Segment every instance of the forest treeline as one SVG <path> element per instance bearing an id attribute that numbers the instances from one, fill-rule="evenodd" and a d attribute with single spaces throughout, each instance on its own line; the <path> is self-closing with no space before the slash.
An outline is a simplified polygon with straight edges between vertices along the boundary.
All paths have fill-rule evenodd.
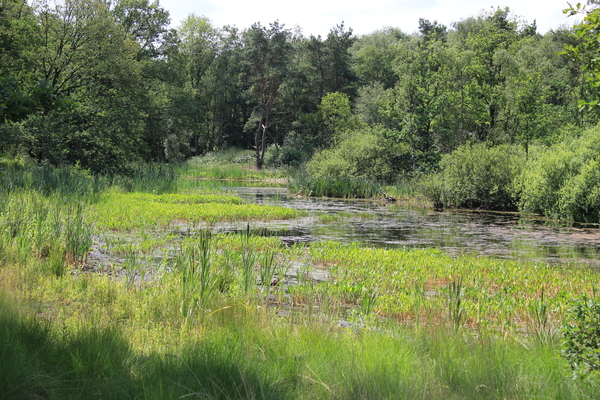
<path id="1" fill-rule="evenodd" d="M 571 8 L 570 13 L 585 15 L 581 25 L 558 27 L 542 35 L 537 30 L 535 22 L 524 22 L 507 8 L 490 9 L 447 26 L 420 18 L 418 31 L 410 34 L 392 26 L 359 37 L 342 23 L 331 28 L 327 37 L 306 36 L 275 21 L 267 26 L 257 23 L 246 29 L 214 26 L 208 18 L 191 14 L 176 28 L 170 27 L 169 13 L 155 0 L 68 0 L 63 2 L 11 0 L 0 0 L 0 153 L 26 153 L 35 160 L 53 165 L 76 164 L 95 173 L 121 173 L 134 161 L 180 162 L 190 157 L 232 147 L 254 149 L 257 166 L 304 165 L 312 176 L 335 176 L 393 181 L 399 177 L 434 173 L 454 163 L 445 159 L 457 150 L 474 149 L 504 148 L 507 161 L 517 152 L 519 163 L 558 143 L 575 140 L 598 123 L 597 46 L 592 38 L 598 25 L 597 2 Z M 451 181 L 438 174 L 428 189 L 440 202 L 484 207 L 494 200 L 456 198 L 443 188 Z M 523 191 L 511 180 L 511 200 L 499 207 L 518 207 Z"/>

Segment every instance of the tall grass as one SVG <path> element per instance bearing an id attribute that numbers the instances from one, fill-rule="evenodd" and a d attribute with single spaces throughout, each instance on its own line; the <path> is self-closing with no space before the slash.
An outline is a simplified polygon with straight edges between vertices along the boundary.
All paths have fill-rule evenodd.
<path id="1" fill-rule="evenodd" d="M 600 382 L 570 380 L 568 363 L 560 357 L 556 329 L 569 305 L 568 297 L 588 292 L 598 281 L 597 270 L 553 267 L 470 256 L 453 258 L 435 250 L 368 249 L 356 244 L 323 243 L 285 248 L 279 240 L 252 235 L 249 227 L 243 235 L 212 235 L 205 231 L 184 239 L 155 237 L 153 221 L 184 221 L 189 225 L 210 215 L 217 221 L 286 217 L 281 208 L 249 207 L 228 196 L 107 192 L 93 206 L 51 190 L 43 194 L 28 183 L 2 191 L 0 207 L 0 398 L 98 398 L 107 399 L 140 398 L 276 399 L 433 398 L 515 399 L 536 398 L 579 399 L 598 398 Z M 68 267 L 83 263 L 94 230 L 138 227 L 141 242 L 129 241 L 121 246 L 126 274 L 87 273 L 67 274 Z M 132 286 L 144 253 L 160 248 L 166 268 Z M 281 277 L 276 301 L 270 297 L 270 279 Z M 324 283 L 312 278 L 317 269 L 332 278 Z M 108 225 L 110 219 L 120 221 L 121 225 Z M 89 218 L 99 218 L 95 227 Z M 19 176 L 29 179 L 27 170 Z"/>
<path id="2" fill-rule="evenodd" d="M 28 160 L 14 160 L 7 165 L 4 174 L 0 174 L 0 192 L 9 193 L 20 190 L 31 190 L 46 196 L 56 194 L 66 200 L 71 199 L 94 201 L 100 193 L 108 187 L 109 181 L 106 177 L 93 176 L 87 171 L 75 166 L 62 166 L 54 167 L 47 165 L 38 165 Z"/>
<path id="3" fill-rule="evenodd" d="M 193 240 L 181 245 L 175 262 L 175 266 L 181 278 L 182 298 L 181 313 L 187 322 L 193 321 L 198 314 L 203 312 L 208 308 L 208 304 L 216 286 L 218 274 L 213 271 L 213 260 L 211 256 L 211 235 L 210 231 L 204 231 L 192 238 Z"/>
<path id="4" fill-rule="evenodd" d="M 594 382 L 586 383 L 565 377 L 566 366 L 555 346 L 510 340 L 491 342 L 467 339 L 441 328 L 419 333 L 399 327 L 384 326 L 378 331 L 362 331 L 358 333 L 331 325 L 300 320 L 291 326 L 288 319 L 265 320 L 260 314 L 240 307 L 231 307 L 204 320 L 202 331 L 183 330 L 169 341 L 141 348 L 123 323 L 87 327 L 84 319 L 80 325 L 50 323 L 27 317 L 15 310 L 15 305 L 4 300 L 0 309 L 0 372 L 1 398 L 13 399 L 26 398 L 100 398 L 105 399 L 136 398 L 157 399 L 194 397 L 216 399 L 307 399 L 322 398 L 345 399 L 403 399 L 426 398 L 462 399 L 519 399 L 540 398 L 583 399 L 596 398 L 600 387 Z M 159 334 L 158 330 L 151 328 L 149 334 Z"/>
<path id="5" fill-rule="evenodd" d="M 56 275 L 64 275 L 67 266 L 78 266 L 83 263 L 92 244 L 93 226 L 87 221 L 87 210 L 84 203 L 65 202 L 63 197 L 56 195 L 48 197 L 43 196 L 34 191 L 25 192 L 21 190 L 7 193 L 0 204 L 0 263 L 11 263 L 28 264 L 30 260 L 37 259 L 43 268 Z"/>
<path id="6" fill-rule="evenodd" d="M 374 198 L 382 195 L 382 184 L 378 182 L 362 178 L 326 177 L 312 177 L 302 173 L 297 173 L 289 184 L 290 192 L 306 196 L 323 197 L 348 198 Z"/>
<path id="7" fill-rule="evenodd" d="M 117 176 L 113 178 L 113 184 L 122 187 L 125 191 L 132 192 L 146 192 L 158 194 L 169 193 L 175 193 L 178 189 L 178 174 L 175 166 L 170 164 L 148 163 L 132 163 L 127 167 L 128 174 Z"/>

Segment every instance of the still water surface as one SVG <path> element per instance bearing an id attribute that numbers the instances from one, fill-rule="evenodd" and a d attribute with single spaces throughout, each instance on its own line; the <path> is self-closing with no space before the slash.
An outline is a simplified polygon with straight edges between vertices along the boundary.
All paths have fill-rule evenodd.
<path id="1" fill-rule="evenodd" d="M 309 211 L 309 216 L 295 220 L 252 224 L 251 228 L 265 235 L 280 237 L 287 244 L 318 241 L 360 242 L 366 246 L 396 248 L 438 248 L 452 255 L 474 253 L 496 257 L 533 260 L 556 264 L 588 264 L 600 267 L 600 229 L 596 226 L 582 226 L 552 225 L 545 219 L 525 219 L 516 214 L 445 211 L 439 212 L 429 209 L 412 209 L 397 205 L 330 199 L 298 198 L 287 195 L 285 188 L 263 187 L 228 187 L 227 190 L 251 203 L 276 205 Z M 233 226 L 222 226 L 221 230 L 241 229 Z"/>

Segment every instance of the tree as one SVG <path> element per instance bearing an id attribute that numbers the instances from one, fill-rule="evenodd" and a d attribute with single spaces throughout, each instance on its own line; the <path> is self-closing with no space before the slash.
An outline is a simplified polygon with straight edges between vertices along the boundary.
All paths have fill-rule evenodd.
<path id="1" fill-rule="evenodd" d="M 565 53 L 581 64 L 586 75 L 587 84 L 581 95 L 579 102 L 580 106 L 592 110 L 595 114 L 600 115 L 600 94 L 598 90 L 600 86 L 600 61 L 598 54 L 600 51 L 600 9 L 598 0 L 588 0 L 589 9 L 579 3 L 564 10 L 564 13 L 570 16 L 578 15 L 584 15 L 583 22 L 574 26 L 574 35 L 578 40 L 576 44 L 570 44 L 565 46 Z"/>
<path id="2" fill-rule="evenodd" d="M 79 162 L 83 167 L 88 167 L 96 172 L 123 170 L 127 161 L 134 159 L 144 152 L 146 145 L 143 140 L 145 109 L 145 88 L 141 83 L 141 65 L 137 59 L 139 44 L 130 38 L 122 27 L 117 23 L 106 2 L 99 0 L 69 0 L 55 5 L 48 2 L 40 4 L 36 10 L 38 29 L 33 39 L 42 43 L 30 69 L 53 88 L 54 96 L 63 99 L 68 106 L 58 110 L 37 113 L 24 121 L 20 144 L 37 160 L 45 160 L 54 164 Z"/>
<path id="3" fill-rule="evenodd" d="M 394 28 L 386 28 L 358 38 L 351 47 L 350 52 L 352 54 L 353 68 L 359 80 L 361 86 L 368 85 L 373 85 L 379 83 L 386 89 L 392 88 L 397 81 L 397 76 L 394 72 L 393 67 L 397 54 L 398 45 L 401 41 L 408 40 L 409 36 L 398 29 Z"/>
<path id="4" fill-rule="evenodd" d="M 256 168 L 261 169 L 263 165 L 265 152 L 267 144 L 267 136 L 274 140 L 269 131 L 273 110 L 280 98 L 280 88 L 288 71 L 288 64 L 292 49 L 292 45 L 289 41 L 291 32 L 276 21 L 267 28 L 262 26 L 258 23 L 253 24 L 243 35 L 244 49 L 243 57 L 245 62 L 245 77 L 251 84 L 250 92 L 251 98 L 256 104 L 255 111 L 247 126 L 257 125 L 254 135 L 254 146 L 256 157 Z"/>
<path id="5" fill-rule="evenodd" d="M 168 32 L 167 27 L 170 21 L 169 12 L 159 6 L 158 0 L 151 3 L 147 0 L 118 0 L 115 5 L 112 11 L 115 16 L 118 23 L 123 26 L 127 34 L 134 38 L 140 46 L 138 58 L 146 57 L 153 58 L 160 54 L 160 48 L 161 44 Z"/>
<path id="6" fill-rule="evenodd" d="M 0 123 L 21 121 L 33 113 L 39 111 L 48 111 L 57 105 L 57 98 L 54 93 L 54 89 L 48 81 L 37 76 L 29 66 L 35 62 L 35 54 L 39 49 L 40 44 L 37 25 L 34 10 L 24 1 L 14 0 L 12 1 L 0 1 Z"/>
<path id="7" fill-rule="evenodd" d="M 555 131 L 557 126 L 566 126 L 576 120 L 574 109 L 575 102 L 574 89 L 577 85 L 569 79 L 569 72 L 559 54 L 561 46 L 553 40 L 552 33 L 545 37 L 528 36 L 521 39 L 515 52 L 507 66 L 510 70 L 507 74 L 505 86 L 505 107 L 502 112 L 506 134 L 511 142 L 520 142 L 528 155 L 531 142 L 549 137 Z"/>
<path id="8" fill-rule="evenodd" d="M 398 56 L 395 62 L 394 71 L 399 79 L 393 90 L 393 97 L 389 97 L 390 103 L 383 111 L 397 123 L 395 129 L 399 130 L 402 136 L 408 139 L 410 147 L 412 169 L 414 173 L 417 169 L 417 152 L 428 152 L 434 149 L 435 143 L 433 136 L 434 130 L 434 122 L 438 116 L 440 95 L 442 84 L 439 73 L 443 66 L 439 54 L 440 48 L 444 48 L 444 42 L 446 27 L 420 19 L 421 34 L 411 40 L 402 42 L 398 46 Z"/>
<path id="9" fill-rule="evenodd" d="M 343 22 L 331 29 L 325 41 L 326 53 L 326 63 L 328 64 L 325 72 L 326 82 L 326 92 L 340 92 L 348 94 L 352 97 L 355 93 L 355 89 L 353 85 L 358 79 L 352 70 L 351 65 L 351 56 L 349 51 L 356 39 L 353 35 L 352 29 L 345 30 Z"/>
<path id="10" fill-rule="evenodd" d="M 496 130 L 501 111 L 504 106 L 504 85 L 506 78 L 504 62 L 512 51 L 514 43 L 518 41 L 520 37 L 517 30 L 518 25 L 508 8 L 498 9 L 492 12 L 485 13 L 475 18 L 470 18 L 456 24 L 456 30 L 448 39 L 466 62 L 463 67 L 468 76 L 468 81 L 461 81 L 465 100 L 462 117 L 466 128 L 477 139 L 481 141 L 492 139 L 492 134 Z"/>

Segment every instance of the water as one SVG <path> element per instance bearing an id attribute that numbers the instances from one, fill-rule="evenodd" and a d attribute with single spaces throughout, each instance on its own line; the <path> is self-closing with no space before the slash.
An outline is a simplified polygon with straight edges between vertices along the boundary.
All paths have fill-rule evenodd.
<path id="1" fill-rule="evenodd" d="M 298 220 L 251 224 L 251 228 L 264 235 L 280 237 L 287 244 L 318 241 L 359 242 L 366 246 L 393 248 L 438 248 L 452 255 L 475 253 L 494 257 L 541 261 L 554 264 L 586 264 L 600 266 L 600 229 L 596 226 L 570 226 L 550 225 L 550 221 L 543 219 L 525 219 L 514 213 L 459 212 L 455 211 L 438 212 L 430 209 L 413 209 L 400 206 L 361 201 L 350 201 L 331 199 L 296 198 L 286 195 L 286 188 L 268 187 L 231 187 L 226 188 L 250 203 L 277 205 L 308 211 L 309 216 Z M 234 226 L 221 226 L 222 231 L 242 229 Z"/>

